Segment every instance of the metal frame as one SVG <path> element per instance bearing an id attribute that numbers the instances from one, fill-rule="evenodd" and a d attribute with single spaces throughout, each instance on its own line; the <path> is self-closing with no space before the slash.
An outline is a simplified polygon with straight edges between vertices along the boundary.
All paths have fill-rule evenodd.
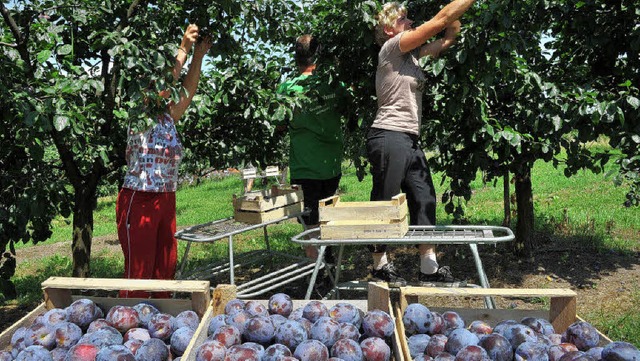
<path id="1" fill-rule="evenodd" d="M 482 288 L 489 288 L 489 282 L 484 270 L 477 246 L 481 244 L 494 244 L 512 241 L 516 237 L 508 227 L 472 225 L 460 226 L 450 225 L 452 226 L 409 226 L 409 230 L 403 238 L 365 239 L 331 239 L 323 240 L 320 236 L 320 228 L 309 229 L 293 237 L 291 241 L 305 245 L 319 246 L 319 254 L 306 295 L 306 299 L 310 298 L 319 271 L 324 265 L 323 257 L 327 246 L 340 246 L 334 274 L 332 276 L 333 288 L 325 297 L 339 296 L 339 290 L 366 290 L 360 283 L 354 282 L 340 283 L 340 274 L 344 245 L 374 245 L 378 244 L 391 245 L 413 245 L 422 244 L 469 245 L 473 256 Z M 486 308 L 495 308 L 495 301 L 491 298 L 485 298 Z"/>
<path id="2" fill-rule="evenodd" d="M 276 288 L 312 274 L 318 266 L 315 261 L 282 252 L 272 251 L 270 247 L 267 226 L 295 218 L 305 227 L 302 217 L 310 212 L 305 209 L 304 211 L 273 220 L 257 224 L 248 224 L 235 221 L 233 217 L 226 218 L 190 227 L 176 232 L 175 238 L 188 242 L 176 274 L 176 279 L 195 279 L 201 277 L 207 277 L 229 271 L 230 284 L 235 284 L 235 269 L 247 264 L 251 264 L 266 259 L 270 260 L 273 255 L 282 255 L 292 259 L 295 263 L 254 280 L 238 285 L 237 294 L 238 298 L 251 298 Z M 201 243 L 212 243 L 223 239 L 228 238 L 228 262 L 212 263 L 195 270 L 189 275 L 183 278 L 183 274 L 192 242 Z M 259 228 L 263 228 L 265 243 L 265 250 L 253 251 L 234 256 L 233 241 L 233 236 L 242 233 Z M 219 231 L 220 226 L 226 231 Z M 324 268 L 324 262 L 319 267 Z"/>

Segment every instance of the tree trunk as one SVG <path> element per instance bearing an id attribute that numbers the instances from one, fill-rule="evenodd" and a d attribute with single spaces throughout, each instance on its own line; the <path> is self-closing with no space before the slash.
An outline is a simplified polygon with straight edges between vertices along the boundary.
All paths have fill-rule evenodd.
<path id="1" fill-rule="evenodd" d="M 510 171 L 506 170 L 503 177 L 503 196 L 504 212 L 504 216 L 502 226 L 511 228 L 511 213 L 510 190 L 510 181 L 509 172 Z"/>
<path id="2" fill-rule="evenodd" d="M 534 243 L 533 231 L 534 223 L 534 214 L 531 175 L 531 168 L 526 168 L 520 173 L 514 175 L 515 179 L 516 206 L 517 208 L 517 220 L 515 237 L 515 252 L 517 255 L 526 256 L 530 255 L 536 245 Z"/>
<path id="3" fill-rule="evenodd" d="M 85 184 L 75 189 L 75 202 L 73 212 L 73 239 L 72 243 L 73 265 L 73 277 L 90 277 L 90 263 L 92 236 L 94 224 L 93 217 L 93 211 L 96 200 L 96 188 Z"/>

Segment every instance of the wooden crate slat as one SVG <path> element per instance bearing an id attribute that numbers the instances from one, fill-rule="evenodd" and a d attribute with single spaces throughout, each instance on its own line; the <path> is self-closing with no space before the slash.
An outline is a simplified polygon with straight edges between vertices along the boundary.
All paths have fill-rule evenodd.
<path id="1" fill-rule="evenodd" d="M 352 220 L 357 221 L 371 221 L 378 220 L 382 221 L 393 220 L 404 220 L 408 213 L 408 207 L 405 194 L 399 194 L 389 201 L 350 202 L 341 202 L 339 196 L 333 196 L 320 201 L 319 206 L 319 218 L 320 222 Z"/>
<path id="2" fill-rule="evenodd" d="M 303 212 L 303 207 L 302 203 L 295 203 L 279 208 L 264 212 L 258 212 L 235 210 L 234 213 L 234 217 L 235 221 L 250 224 L 258 224 L 271 221 L 288 216 L 289 216 Z"/>
<path id="3" fill-rule="evenodd" d="M 576 297 L 577 293 L 569 289 L 523 289 L 501 288 L 463 288 L 413 287 L 410 286 L 402 288 L 402 292 L 407 296 L 444 296 L 448 295 L 460 297 L 469 296 L 492 296 L 515 297 Z"/>
<path id="4" fill-rule="evenodd" d="M 47 309 L 44 303 L 42 303 L 33 310 L 12 325 L 7 328 L 0 333 L 0 351 L 6 349 L 11 343 L 11 339 L 13 334 L 18 328 L 26 326 L 32 324 L 36 317 L 43 313 L 47 311 Z"/>
<path id="5" fill-rule="evenodd" d="M 264 212 L 287 206 L 294 203 L 299 203 L 303 201 L 303 194 L 301 189 L 291 188 L 283 188 L 273 187 L 272 189 L 259 191 L 260 192 L 250 193 L 244 196 L 233 196 L 233 201 L 234 209 L 241 211 Z"/>
<path id="6" fill-rule="evenodd" d="M 409 228 L 408 223 L 405 218 L 404 222 L 397 222 L 393 221 L 383 222 L 338 221 L 325 222 L 320 224 L 320 233 L 322 239 L 363 239 L 386 238 L 397 238 L 401 237 L 407 233 Z"/>
<path id="7" fill-rule="evenodd" d="M 49 288 L 75 290 L 126 290 L 135 291 L 139 290 L 161 292 L 165 291 L 191 293 L 198 292 L 209 292 L 209 281 L 164 280 L 128 279 L 92 278 L 52 277 L 51 277 L 42 283 L 42 288 L 45 289 Z"/>

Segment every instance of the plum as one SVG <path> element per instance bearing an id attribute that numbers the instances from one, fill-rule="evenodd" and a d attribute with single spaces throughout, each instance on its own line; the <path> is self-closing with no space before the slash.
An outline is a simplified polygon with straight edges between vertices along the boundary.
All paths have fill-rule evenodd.
<path id="1" fill-rule="evenodd" d="M 98 318 L 91 322 L 86 330 L 86 333 L 90 333 L 96 331 L 101 328 L 108 327 L 113 327 L 103 318 Z"/>
<path id="2" fill-rule="evenodd" d="M 168 348 L 166 344 L 161 340 L 157 338 L 152 338 L 144 342 L 138 349 L 135 355 L 137 361 L 168 361 L 170 358 L 170 353 Z"/>
<path id="3" fill-rule="evenodd" d="M 589 348 L 597 346 L 599 342 L 599 335 L 597 329 L 587 322 L 583 321 L 577 321 L 570 325 L 562 335 L 563 342 L 573 343 L 579 350 L 584 351 L 589 349 Z"/>
<path id="4" fill-rule="evenodd" d="M 248 311 L 243 310 L 239 310 L 234 312 L 231 314 L 226 316 L 225 321 L 226 324 L 235 326 L 242 334 L 245 330 L 245 325 L 252 316 Z"/>
<path id="5" fill-rule="evenodd" d="M 438 312 L 432 311 L 433 322 L 431 324 L 427 333 L 428 335 L 442 334 L 445 332 L 446 328 L 446 324 L 444 319 L 442 315 Z"/>
<path id="6" fill-rule="evenodd" d="M 194 311 L 190 310 L 186 310 L 179 313 L 174 319 L 174 323 L 173 328 L 177 330 L 182 327 L 187 326 L 195 331 L 198 327 L 200 323 L 200 317 Z"/>
<path id="7" fill-rule="evenodd" d="M 520 344 L 524 342 L 536 342 L 537 340 L 536 334 L 534 330 L 529 327 L 525 325 L 519 324 L 512 324 L 506 326 L 503 332 L 503 336 L 505 336 L 511 345 L 514 352 Z"/>
<path id="8" fill-rule="evenodd" d="M 602 360 L 607 361 L 635 361 L 640 360 L 640 351 L 633 345 L 627 342 L 620 341 L 616 341 L 605 345 L 602 351 Z"/>
<path id="9" fill-rule="evenodd" d="M 520 322 L 520 323 L 528 326 L 538 333 L 545 335 L 550 335 L 555 333 L 553 325 L 547 320 L 542 318 L 530 317 L 524 317 Z"/>
<path id="10" fill-rule="evenodd" d="M 277 329 L 280 325 L 288 320 L 287 318 L 281 315 L 277 314 L 271 314 L 269 317 L 271 320 L 275 329 Z"/>
<path id="11" fill-rule="evenodd" d="M 362 322 L 362 317 L 361 310 L 354 305 L 350 303 L 344 302 L 337 303 L 329 309 L 329 317 L 334 319 L 340 323 L 349 323 L 354 325 L 359 328 Z"/>
<path id="12" fill-rule="evenodd" d="M 513 349 L 511 345 L 507 339 L 502 335 L 498 333 L 493 333 L 481 337 L 478 343 L 478 345 L 485 349 L 491 360 L 498 361 L 513 361 Z"/>
<path id="13" fill-rule="evenodd" d="M 300 322 L 292 320 L 288 320 L 277 328 L 275 332 L 274 338 L 276 343 L 282 344 L 286 346 L 291 350 L 295 350 L 298 345 L 308 339 L 308 334 L 304 327 Z"/>
<path id="14" fill-rule="evenodd" d="M 106 321 L 113 327 L 123 334 L 127 331 L 132 328 L 138 327 L 140 323 L 140 319 L 137 311 L 133 307 L 117 305 L 110 308 L 110 309 L 105 318 Z"/>
<path id="15" fill-rule="evenodd" d="M 412 360 L 414 361 L 431 361 L 434 359 L 424 354 L 421 355 L 418 355 L 417 357 Z"/>
<path id="16" fill-rule="evenodd" d="M 124 345 L 112 345 L 101 349 L 97 354 L 95 361 L 136 361 L 136 359 L 132 352 Z"/>
<path id="17" fill-rule="evenodd" d="M 468 327 L 469 330 L 473 333 L 479 336 L 482 335 L 490 334 L 493 332 L 493 328 L 490 325 L 483 321 L 479 320 L 474 320 Z"/>
<path id="18" fill-rule="evenodd" d="M 11 348 L 13 357 L 17 356 L 18 353 L 26 348 L 26 347 L 31 346 L 31 342 L 32 342 L 30 338 L 26 338 L 26 333 L 27 327 L 20 327 L 15 331 L 11 337 Z"/>
<path id="19" fill-rule="evenodd" d="M 493 330 L 494 333 L 498 333 L 503 335 L 504 337 L 504 333 L 508 326 L 509 327 L 518 324 L 518 322 L 514 320 L 510 319 L 506 320 L 503 320 L 497 323 Z"/>
<path id="20" fill-rule="evenodd" d="M 289 317 L 289 316 L 293 310 L 293 302 L 290 296 L 286 294 L 282 293 L 276 293 L 269 298 L 268 305 L 268 310 L 270 314 L 277 314 L 285 317 Z"/>
<path id="21" fill-rule="evenodd" d="M 363 354 L 363 359 L 366 361 L 389 361 L 391 357 L 391 350 L 384 340 L 378 337 L 370 337 L 363 340 L 360 344 L 361 349 Z"/>
<path id="22" fill-rule="evenodd" d="M 106 327 L 98 330 L 94 332 L 86 334 L 77 342 L 83 344 L 92 344 L 98 347 L 105 347 L 111 345 L 118 345 L 123 344 L 123 337 L 115 328 L 111 327 Z"/>
<path id="23" fill-rule="evenodd" d="M 177 329 L 172 335 L 170 339 L 170 349 L 173 354 L 178 356 L 182 356 L 194 335 L 195 330 L 188 326 L 184 326 Z"/>
<path id="24" fill-rule="evenodd" d="M 43 317 L 45 323 L 50 326 L 53 326 L 63 322 L 67 322 L 67 315 L 65 310 L 63 309 L 57 308 L 53 308 L 45 313 Z"/>
<path id="25" fill-rule="evenodd" d="M 324 303 L 316 300 L 312 300 L 307 303 L 303 308 L 302 312 L 302 316 L 307 319 L 313 323 L 317 321 L 321 317 L 325 316 L 329 316 L 329 311 Z"/>
<path id="26" fill-rule="evenodd" d="M 422 334 L 426 334 L 429 330 L 433 321 L 433 316 L 431 311 L 425 306 L 419 303 L 412 303 L 407 306 L 403 314 L 402 321 L 407 335 Z"/>
<path id="27" fill-rule="evenodd" d="M 124 341 L 124 346 L 126 346 L 131 352 L 131 353 L 135 355 L 137 352 L 137 351 L 139 348 L 146 340 L 131 339 L 125 342 Z"/>
<path id="28" fill-rule="evenodd" d="M 578 351 L 577 347 L 570 343 L 561 343 L 557 345 L 552 345 L 547 348 L 547 352 L 550 361 L 558 361 L 565 354 L 572 351 Z"/>
<path id="29" fill-rule="evenodd" d="M 489 357 L 486 351 L 481 347 L 477 345 L 469 345 L 464 347 L 457 353 L 455 357 L 455 361 L 482 361 L 489 360 Z"/>
<path id="30" fill-rule="evenodd" d="M 195 361 L 223 361 L 225 357 L 226 353 L 226 347 L 220 342 L 216 340 L 205 340 L 196 350 Z"/>
<path id="31" fill-rule="evenodd" d="M 522 343 L 517 347 L 515 351 L 515 355 L 516 359 L 529 360 L 545 361 L 549 361 L 549 357 L 547 351 L 547 347 L 535 342 L 527 341 Z"/>
<path id="32" fill-rule="evenodd" d="M 265 349 L 263 345 L 253 342 L 244 342 L 241 346 L 243 347 L 250 348 L 256 351 L 259 358 L 260 359 L 262 359 Z"/>
<path id="33" fill-rule="evenodd" d="M 247 341 L 259 343 L 263 345 L 269 345 L 274 338 L 275 333 L 275 329 L 273 324 L 271 320 L 268 316 L 261 315 L 257 315 L 247 321 L 243 335 L 245 340 Z"/>
<path id="34" fill-rule="evenodd" d="M 365 314 L 362 324 L 363 334 L 368 337 L 378 337 L 383 338 L 390 337 L 394 333 L 395 327 L 393 320 L 389 314 L 381 310 L 371 310 Z"/>
<path id="35" fill-rule="evenodd" d="M 48 349 L 40 345 L 32 345 L 27 347 L 23 350 L 19 352 L 15 359 L 17 361 L 54 361 Z"/>
<path id="36" fill-rule="evenodd" d="M 456 356 L 459 351 L 465 347 L 471 345 L 478 345 L 479 339 L 475 334 L 464 328 L 454 328 L 448 336 L 448 340 L 445 346 L 445 350 L 452 355 Z"/>
<path id="37" fill-rule="evenodd" d="M 448 330 L 460 328 L 464 328 L 465 327 L 465 323 L 461 316 L 458 313 L 454 311 L 447 311 L 441 314 L 445 322 L 445 329 Z"/>
<path id="38" fill-rule="evenodd" d="M 70 351 L 67 349 L 59 348 L 55 348 L 49 352 L 53 360 L 54 361 L 64 361 L 66 357 L 67 352 Z M 9 361 L 13 360 L 13 358 L 9 359 L 3 359 L 1 356 L 2 352 L 0 352 L 0 361 Z"/>
<path id="39" fill-rule="evenodd" d="M 425 353 L 431 357 L 435 357 L 441 353 L 445 351 L 448 339 L 445 335 L 441 334 L 436 334 L 431 336 L 426 348 Z"/>
<path id="40" fill-rule="evenodd" d="M 163 313 L 158 313 L 151 316 L 147 324 L 147 327 L 151 338 L 157 338 L 163 340 L 169 340 L 174 330 L 173 327 L 173 316 L 169 314 Z"/>
<path id="41" fill-rule="evenodd" d="M 55 342 L 58 348 L 67 349 L 71 348 L 74 345 L 79 342 L 83 335 L 81 328 L 77 325 L 73 323 L 65 321 L 57 326 L 55 333 Z"/>
<path id="42" fill-rule="evenodd" d="M 256 350 L 252 348 L 241 345 L 234 345 L 227 350 L 225 358 L 225 361 L 260 361 L 260 356 Z"/>
<path id="43" fill-rule="evenodd" d="M 310 331 L 313 324 L 313 323 L 305 318 L 301 318 L 301 319 L 297 321 L 302 325 L 306 332 L 308 338 L 312 338 L 311 337 Z"/>
<path id="44" fill-rule="evenodd" d="M 208 339 L 220 341 L 224 346 L 228 348 L 234 345 L 241 344 L 242 340 L 241 339 L 241 334 L 239 330 L 235 326 L 229 325 L 223 325 L 218 328 Z"/>
<path id="45" fill-rule="evenodd" d="M 350 323 L 341 323 L 339 332 L 338 339 L 344 338 L 348 338 L 357 341 L 359 340 L 361 335 L 358 328 L 354 325 Z"/>
<path id="46" fill-rule="evenodd" d="M 350 339 L 340 339 L 335 343 L 331 349 L 331 356 L 339 358 L 345 361 L 359 361 L 363 360 L 364 356 L 361 346 L 357 342 Z"/>
<path id="47" fill-rule="evenodd" d="M 291 320 L 294 320 L 299 321 L 299 320 L 304 318 L 303 315 L 303 311 L 304 307 L 301 307 L 294 309 L 291 313 L 287 318 Z"/>
<path id="48" fill-rule="evenodd" d="M 279 361 L 283 357 L 288 356 L 292 356 L 290 349 L 286 346 L 282 344 L 278 343 L 271 345 L 265 349 L 262 359 L 262 361 Z"/>
<path id="49" fill-rule="evenodd" d="M 70 348 L 64 361 L 94 361 L 99 349 L 98 347 L 92 344 L 88 344 L 78 343 Z"/>
<path id="50" fill-rule="evenodd" d="M 130 340 L 135 339 L 142 341 L 145 341 L 151 338 L 149 331 L 145 328 L 135 327 L 137 328 L 132 328 L 130 329 L 124 334 L 123 341 L 126 342 Z"/>
<path id="51" fill-rule="evenodd" d="M 153 315 L 161 312 L 153 305 L 145 302 L 140 302 L 132 307 L 137 311 L 140 320 L 140 324 L 146 327 L 148 322 Z"/>
<path id="52" fill-rule="evenodd" d="M 92 300 L 88 299 L 79 299 L 75 301 L 65 309 L 67 316 L 67 320 L 78 325 L 81 329 L 86 330 L 90 323 L 100 317 L 97 317 L 96 304 Z"/>
<path id="53" fill-rule="evenodd" d="M 598 361 L 602 359 L 602 352 L 604 349 L 604 347 L 594 347 L 590 349 L 585 352 L 590 356 L 594 358 L 594 360 Z M 639 359 L 640 361 L 640 358 L 638 358 Z"/>
<path id="54" fill-rule="evenodd" d="M 329 357 L 329 351 L 326 346 L 319 341 L 315 340 L 305 340 L 298 345 L 295 350 L 293 356 L 297 358 L 301 361 L 326 361 Z"/>
<path id="55" fill-rule="evenodd" d="M 407 342 L 410 354 L 412 358 L 418 357 L 416 355 L 424 354 L 431 337 L 429 335 L 425 334 L 418 333 L 413 335 L 408 338 Z"/>
<path id="56" fill-rule="evenodd" d="M 231 300 L 226 304 L 224 309 L 224 313 L 228 315 L 244 309 L 245 302 L 242 300 L 238 299 L 235 299 Z"/>
<path id="57" fill-rule="evenodd" d="M 434 357 L 434 361 L 455 361 L 455 356 L 452 355 L 447 352 L 443 352 Z"/>
<path id="58" fill-rule="evenodd" d="M 265 317 L 269 315 L 268 308 L 264 305 L 258 301 L 252 300 L 245 302 L 244 309 L 246 311 L 252 316 L 265 316 Z"/>
<path id="59" fill-rule="evenodd" d="M 13 361 L 14 359 L 13 355 L 10 352 L 6 351 L 0 351 L 0 361 Z M 66 349 L 64 352 L 65 352 L 66 355 Z M 52 352 L 56 350 L 54 348 L 54 350 Z M 55 361 L 55 356 L 54 359 Z"/>
<path id="60" fill-rule="evenodd" d="M 51 327 L 44 323 L 35 323 L 26 329 L 25 334 L 26 338 L 30 339 L 29 343 L 32 345 L 42 346 L 48 350 L 54 349 L 56 343 L 55 334 L 55 330 Z"/>
<path id="61" fill-rule="evenodd" d="M 594 361 L 594 358 L 582 351 L 570 351 L 561 357 L 560 360 L 565 361 Z"/>
<path id="62" fill-rule="evenodd" d="M 333 345 L 338 339 L 340 334 L 340 323 L 334 319 L 326 316 L 322 316 L 313 324 L 310 330 L 310 338 L 322 342 L 329 350 Z"/>
<path id="63" fill-rule="evenodd" d="M 215 316 L 211 318 L 208 325 L 207 334 L 209 336 L 219 327 L 223 325 L 226 325 L 226 315 L 222 314 Z"/>

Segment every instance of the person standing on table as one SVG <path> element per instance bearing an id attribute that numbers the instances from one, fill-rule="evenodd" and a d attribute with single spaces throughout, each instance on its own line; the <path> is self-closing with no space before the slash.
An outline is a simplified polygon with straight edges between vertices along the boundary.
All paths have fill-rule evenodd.
<path id="1" fill-rule="evenodd" d="M 116 216 L 118 236 L 124 255 L 124 279 L 174 279 L 177 260 L 177 241 L 174 235 L 176 231 L 176 207 L 175 192 L 177 188 L 179 166 L 182 156 L 182 146 L 175 124 L 182 116 L 191 102 L 198 86 L 203 58 L 211 47 L 211 39 L 207 37 L 198 42 L 199 30 L 196 25 L 188 25 L 177 52 L 175 65 L 172 72 L 176 82 L 194 44 L 195 48 L 188 71 L 182 85 L 186 89 L 182 92 L 178 102 L 169 102 L 163 114 L 151 115 L 156 117 L 154 124 L 142 132 L 129 131 L 126 151 L 127 169 L 123 185 L 117 197 Z M 119 297 L 149 297 L 148 293 L 141 291 L 130 291 L 122 290 Z M 166 298 L 171 296 L 168 292 L 155 294 L 156 297 Z M 165 90 L 158 94 L 164 98 L 169 98 L 169 91 Z"/>
<path id="2" fill-rule="evenodd" d="M 376 74 L 376 89 L 378 108 L 375 119 L 367 135 L 367 152 L 373 178 L 370 201 L 389 200 L 402 191 L 407 197 L 411 225 L 436 225 L 436 203 L 435 190 L 425 156 L 418 141 L 422 115 L 422 91 L 427 86 L 424 75 L 418 61 L 425 56 L 437 57 L 454 43 L 462 25 L 458 20 L 475 0 L 455 0 L 448 4 L 431 19 L 415 28 L 411 27 L 414 22 L 408 18 L 406 8 L 398 2 L 391 2 L 384 5 L 377 18 L 378 22 L 375 29 L 376 42 L 381 46 Z M 458 286 L 462 284 L 452 276 L 448 266 L 440 267 L 436 258 L 435 245 L 419 245 L 420 261 L 420 272 L 419 281 L 424 285 L 445 285 Z M 372 277 L 403 286 L 406 282 L 387 258 L 385 246 L 372 247 L 373 265 Z M 428 42 L 432 37 L 445 30 L 444 37 Z"/>
<path id="3" fill-rule="evenodd" d="M 290 123 L 278 125 L 277 130 L 283 131 L 288 128 L 290 137 L 289 162 L 290 183 L 302 186 L 305 208 L 310 208 L 310 214 L 303 217 L 306 228 L 318 227 L 319 221 L 319 200 L 332 196 L 336 193 L 341 176 L 341 165 L 343 154 L 342 116 L 338 110 L 341 106 L 340 100 L 346 99 L 346 89 L 341 86 L 333 87 L 313 73 L 316 68 L 315 60 L 319 45 L 317 39 L 307 34 L 299 37 L 296 42 L 294 58 L 299 72 L 298 76 L 281 84 L 277 92 L 283 94 L 304 94 L 309 98 L 302 109 L 296 109 Z M 317 247 L 305 246 L 305 254 L 312 259 L 317 259 Z"/>

